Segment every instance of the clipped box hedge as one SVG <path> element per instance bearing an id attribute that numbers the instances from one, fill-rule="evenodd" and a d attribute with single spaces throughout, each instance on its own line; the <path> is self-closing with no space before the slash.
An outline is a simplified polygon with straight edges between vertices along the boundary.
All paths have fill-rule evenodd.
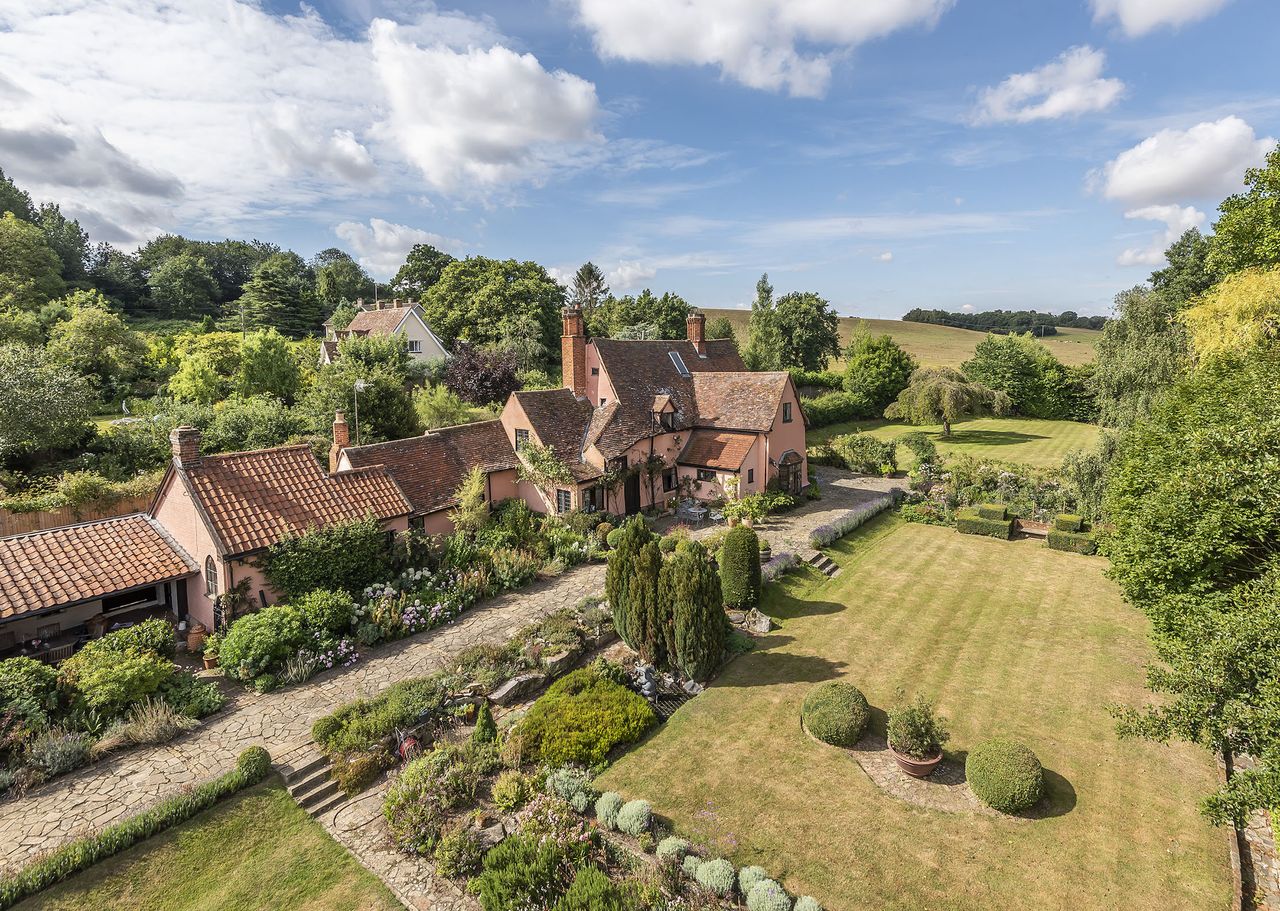
<path id="1" fill-rule="evenodd" d="M 983 517 L 977 509 L 959 509 L 956 514 L 956 527 L 958 532 L 965 534 L 983 535 L 1004 540 L 1011 540 L 1014 524 L 1014 519 L 996 519 Z"/>
<path id="2" fill-rule="evenodd" d="M 183 822 L 215 804 L 264 779 L 271 770 L 271 760 L 265 748 L 254 746 L 240 753 L 234 770 L 185 792 L 163 800 L 151 808 L 93 834 L 68 843 L 43 856 L 17 871 L 0 878 L 0 909 L 5 909 L 149 838 Z"/>
<path id="3" fill-rule="evenodd" d="M 1003 504 L 997 504 L 988 503 L 986 504 L 978 504 L 975 508 L 978 516 L 984 519 L 1002 521 L 1008 518 L 1008 508 Z"/>
<path id="4" fill-rule="evenodd" d="M 1082 532 L 1084 524 L 1082 516 L 1071 514 L 1058 514 L 1054 521 L 1054 529 L 1058 531 L 1069 532 Z"/>
<path id="5" fill-rule="evenodd" d="M 1096 541 L 1092 532 L 1076 532 L 1064 531 L 1054 528 L 1047 533 L 1047 545 L 1052 549 L 1088 555 L 1096 553 L 1097 549 Z"/>

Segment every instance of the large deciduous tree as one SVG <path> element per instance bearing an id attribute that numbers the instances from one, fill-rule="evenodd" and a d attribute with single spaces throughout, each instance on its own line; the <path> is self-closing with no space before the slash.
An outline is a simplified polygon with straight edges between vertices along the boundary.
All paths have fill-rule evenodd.
<path id="1" fill-rule="evenodd" d="M 1267 156 L 1264 166 L 1246 170 L 1244 182 L 1248 191 L 1227 198 L 1219 205 L 1219 219 L 1215 224 L 1207 261 L 1210 268 L 1221 274 L 1236 272 L 1250 267 L 1280 265 L 1280 145 Z"/>
<path id="2" fill-rule="evenodd" d="M 448 389 L 465 401 L 480 405 L 504 402 L 510 394 L 519 388 L 516 360 L 508 350 L 482 349 L 466 343 L 458 343 L 446 364 L 443 382 Z"/>
<path id="3" fill-rule="evenodd" d="M 455 261 L 454 257 L 428 244 L 420 243 L 412 247 L 405 262 L 399 269 L 391 281 L 390 290 L 395 295 L 421 299 L 431 287 L 439 281 L 445 269 Z"/>
<path id="4" fill-rule="evenodd" d="M 1104 426 L 1124 430 L 1149 413 L 1155 401 L 1186 368 L 1188 361 L 1188 346 L 1185 328 L 1177 318 L 1178 305 L 1161 294 L 1140 285 L 1116 295 L 1116 318 L 1108 322 L 1095 348 L 1096 368 L 1090 384 L 1098 406 L 1099 420 Z"/>
<path id="5" fill-rule="evenodd" d="M 1229 276 L 1203 295 L 1180 315 L 1189 332 L 1192 351 L 1200 359 L 1233 355 L 1246 355 L 1258 348 L 1268 346 L 1280 336 L 1280 266 L 1267 269 L 1253 268 Z"/>
<path id="6" fill-rule="evenodd" d="M 427 290 L 422 304 L 426 322 L 448 348 L 461 340 L 480 346 L 500 344 L 508 321 L 523 315 L 531 317 L 540 329 L 540 340 L 546 348 L 559 350 L 560 314 L 564 301 L 564 291 L 538 263 L 494 260 L 482 257 L 469 257 L 447 265 L 439 280 Z"/>
<path id="7" fill-rule="evenodd" d="M 839 353 L 838 318 L 830 303 L 813 292 L 791 292 L 779 298 L 774 309 L 774 318 L 782 338 L 782 359 L 784 368 L 795 367 L 810 371 L 825 370 L 828 360 Z"/>
<path id="8" fill-rule="evenodd" d="M 36 213 L 31 198 L 27 192 L 19 187 L 0 168 L 0 215 L 7 213 L 13 213 L 17 218 L 27 221 L 35 221 Z"/>
<path id="9" fill-rule="evenodd" d="M 269 394 L 290 403 L 298 392 L 301 379 L 298 364 L 287 340 L 273 328 L 251 333 L 244 340 L 241 351 L 240 366 L 236 383 L 237 389 L 242 396 Z"/>
<path id="10" fill-rule="evenodd" d="M 1153 272 L 1150 277 L 1151 288 L 1177 307 L 1184 306 L 1214 285 L 1222 276 L 1208 263 L 1212 242 L 1193 227 L 1187 231 L 1165 251 L 1166 266 Z"/>
<path id="11" fill-rule="evenodd" d="M 358 394 L 358 424 L 356 428 L 361 443 L 403 438 L 421 432 L 407 387 L 410 367 L 409 357 L 399 336 L 369 336 L 344 339 L 338 345 L 338 360 L 319 369 L 314 383 L 303 398 L 302 407 L 316 432 L 328 433 L 336 410 L 343 410 L 354 423 L 357 412 L 356 399 Z M 357 393 L 354 386 L 361 381 L 363 388 Z"/>
<path id="12" fill-rule="evenodd" d="M 316 255 L 313 262 L 316 284 L 316 293 L 325 314 L 332 314 L 341 303 L 374 296 L 374 281 L 350 255 L 337 248 L 329 248 Z"/>
<path id="13" fill-rule="evenodd" d="M 64 292 L 65 284 L 62 278 L 62 262 L 55 251 L 51 248 L 39 226 L 18 218 L 12 213 L 0 214 L 0 309 L 14 308 L 34 311 Z"/>
<path id="14" fill-rule="evenodd" d="M 71 308 L 71 316 L 54 324 L 50 331 L 48 349 L 51 356 L 94 382 L 97 389 L 112 396 L 127 388 L 127 384 L 136 376 L 145 358 L 147 347 L 143 337 L 129 328 L 119 314 L 112 310 L 99 292 L 77 292 L 62 300 Z"/>
<path id="15" fill-rule="evenodd" d="M 1050 375 L 1056 376 L 1061 365 L 1046 348 L 1029 335 L 1012 334 L 999 336 L 988 333 L 976 346 L 974 356 L 962 364 L 961 370 L 969 379 L 1007 394 L 1013 410 L 1020 414 L 1035 417 L 1048 417 L 1052 391 L 1049 386 Z"/>
<path id="16" fill-rule="evenodd" d="M 68 283 L 83 282 L 87 276 L 87 266 L 90 249 L 89 237 L 78 222 L 63 215 L 58 204 L 46 203 L 41 205 L 36 216 L 36 222 L 41 229 L 49 246 L 58 256 L 62 264 L 62 278 Z"/>
<path id="17" fill-rule="evenodd" d="M 96 396 L 89 381 L 71 368 L 59 363 L 44 350 L 23 345 L 0 345 L 0 462 L 11 463 L 20 458 L 47 451 L 69 448 L 81 442 L 91 429 L 88 419 L 96 402 Z"/>
<path id="18" fill-rule="evenodd" d="M 590 335 L 620 338 L 682 339 L 686 333 L 686 321 L 693 308 L 680 296 L 671 292 L 656 295 L 648 288 L 636 296 L 610 297 L 594 310 L 589 325 Z"/>
<path id="19" fill-rule="evenodd" d="M 219 289 L 211 270 L 204 258 L 194 253 L 185 250 L 162 260 L 149 270 L 148 285 L 152 298 L 161 314 L 169 317 L 186 319 L 215 313 Z"/>
<path id="20" fill-rule="evenodd" d="M 942 424 L 944 436 L 950 436 L 952 424 L 962 418 L 990 413 L 999 415 L 1007 414 L 1010 408 L 1009 396 L 970 380 L 961 372 L 949 367 L 918 368 L 907 386 L 884 412 L 886 418 L 919 425 Z"/>
<path id="21" fill-rule="evenodd" d="M 918 365 L 914 357 L 908 353 L 887 334 L 872 335 L 864 322 L 860 323 L 855 330 L 845 351 L 846 366 L 843 383 L 844 390 L 859 398 L 864 411 L 874 414 L 881 413 L 905 389 Z"/>

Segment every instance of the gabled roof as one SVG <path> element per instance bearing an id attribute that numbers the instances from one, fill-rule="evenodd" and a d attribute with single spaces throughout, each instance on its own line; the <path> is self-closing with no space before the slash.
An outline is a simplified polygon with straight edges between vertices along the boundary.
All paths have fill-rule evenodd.
<path id="1" fill-rule="evenodd" d="M 386 335 L 393 334 L 414 309 L 413 307 L 391 307 L 382 309 L 364 310 L 356 314 L 347 326 L 346 331 L 355 334 Z"/>
<path id="2" fill-rule="evenodd" d="M 196 465 L 177 468 L 207 519 L 224 555 L 235 556 L 261 550 L 278 542 L 283 535 L 370 516 L 382 520 L 409 515 L 413 508 L 390 475 L 380 468 L 358 469 L 331 476 L 325 473 L 306 444 L 203 457 Z"/>
<path id="3" fill-rule="evenodd" d="M 344 449 L 343 453 L 353 468 L 381 467 L 395 480 L 412 506 L 414 515 L 423 515 L 456 505 L 456 492 L 474 465 L 487 472 L 517 468 L 518 461 L 500 421 L 492 420 L 438 429 L 420 436 Z M 342 477 L 347 472 L 340 472 L 335 477 Z"/>
<path id="4" fill-rule="evenodd" d="M 790 376 L 786 372 L 697 373 L 692 377 L 697 413 L 696 426 L 764 432 L 771 429 Z"/>
<path id="5" fill-rule="evenodd" d="M 596 410 L 584 399 L 576 397 L 570 389 L 562 388 L 550 390 L 521 391 L 513 394 L 528 418 L 535 434 L 542 443 L 552 449 L 579 482 L 591 480 L 603 474 L 599 468 L 582 460 L 585 443 Z"/>
<path id="6" fill-rule="evenodd" d="M 173 541 L 158 522 L 146 515 L 137 514 L 0 538 L 0 621 L 24 614 L 96 599 L 119 592 L 190 575 L 198 570 L 191 558 Z"/>
<path id="7" fill-rule="evenodd" d="M 687 443 L 677 460 L 678 464 L 734 471 L 739 470 L 757 438 L 756 434 L 721 431 L 710 429 L 695 429 L 690 435 Z"/>

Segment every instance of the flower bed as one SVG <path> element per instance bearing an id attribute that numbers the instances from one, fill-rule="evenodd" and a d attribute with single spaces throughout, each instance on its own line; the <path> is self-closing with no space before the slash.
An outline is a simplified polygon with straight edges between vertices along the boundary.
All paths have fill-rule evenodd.
<path id="1" fill-rule="evenodd" d="M 894 496 L 886 495 L 857 508 L 848 511 L 838 516 L 833 520 L 814 529 L 810 535 L 810 545 L 815 548 L 825 547 L 852 531 L 873 517 L 886 510 L 894 504 Z"/>

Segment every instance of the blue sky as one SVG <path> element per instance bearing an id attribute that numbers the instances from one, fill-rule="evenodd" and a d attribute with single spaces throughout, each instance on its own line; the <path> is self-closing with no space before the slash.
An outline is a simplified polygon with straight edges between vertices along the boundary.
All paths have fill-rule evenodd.
<path id="1" fill-rule="evenodd" d="M 534 259 L 564 276 L 589 258 L 605 269 L 616 292 L 672 289 L 700 307 L 746 306 L 762 270 L 783 290 L 817 290 L 847 314 L 896 317 L 914 306 L 954 309 L 1027 308 L 1105 313 L 1115 292 L 1147 277 L 1167 240 L 1191 225 L 1210 226 L 1216 204 L 1280 136 L 1280 7 L 1272 0 L 1057 0 L 1033 4 L 984 0 L 516 0 L 432 6 L 403 0 L 321 0 L 312 6 L 245 0 L 0 0 L 0 167 L 43 199 L 59 200 L 99 237 L 128 247 L 160 232 L 271 239 L 306 254 L 341 245 L 385 279 L 414 241 L 431 241 L 453 253 Z"/>

